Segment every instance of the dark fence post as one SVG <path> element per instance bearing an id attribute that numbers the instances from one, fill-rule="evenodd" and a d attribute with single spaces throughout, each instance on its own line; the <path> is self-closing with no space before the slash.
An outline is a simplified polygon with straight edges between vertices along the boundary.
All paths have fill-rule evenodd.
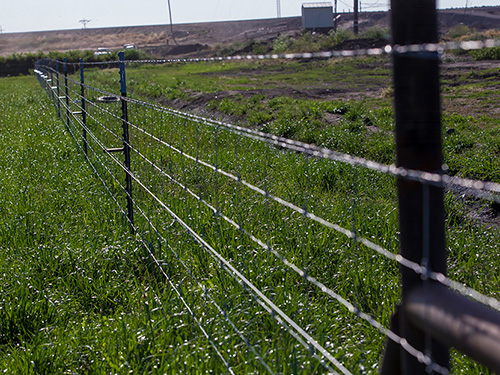
<path id="1" fill-rule="evenodd" d="M 70 116 L 69 112 L 70 110 L 69 103 L 68 83 L 68 79 L 67 77 L 68 73 L 67 64 L 67 60 L 68 59 L 64 58 L 64 74 L 65 88 L 65 92 L 66 112 L 66 124 L 68 131 L 69 129 L 70 120 Z"/>
<path id="2" fill-rule="evenodd" d="M 44 63 L 46 63 L 44 67 L 49 77 L 50 81 L 50 85 L 51 89 L 50 92 L 52 101 L 55 106 L 54 95 L 54 91 L 52 87 L 54 86 L 52 67 L 52 63 L 51 60 L 48 60 Z"/>
<path id="3" fill-rule="evenodd" d="M 395 101 L 397 166 L 417 170 L 441 173 L 443 160 L 442 153 L 439 75 L 439 56 L 437 52 L 422 51 L 418 52 L 398 51 L 397 45 L 438 43 L 436 0 L 391 0 L 391 7 L 394 50 L 393 56 Z M 446 264 L 443 189 L 400 178 L 397 182 L 398 189 L 401 253 L 403 257 L 420 264 L 425 259 L 427 267 L 436 272 L 446 273 Z M 415 348 L 431 357 L 432 361 L 449 369 L 449 352 L 446 346 L 430 339 L 429 334 L 412 324 L 402 310 L 393 319 L 391 329 L 395 330 Z M 426 374 L 429 369 L 416 358 L 400 348 L 396 349 L 389 343 L 381 372 L 385 374 Z M 401 267 L 403 305 L 411 290 L 431 281 L 424 281 L 424 277 L 405 267 Z M 396 360 L 400 363 L 389 363 Z"/>
<path id="4" fill-rule="evenodd" d="M 354 17 L 353 24 L 353 30 L 355 35 L 358 35 L 359 31 L 359 0 L 354 0 L 353 11 L 353 19 Z"/>
<path id="5" fill-rule="evenodd" d="M 83 141 L 83 146 L 84 154 L 87 159 L 88 155 L 87 135 L 86 124 L 86 101 L 85 96 L 84 73 L 84 67 L 83 60 L 84 59 L 80 58 L 80 72 L 81 94 L 81 101 L 82 119 L 82 123 L 83 127 L 82 131 Z"/>
<path id="6" fill-rule="evenodd" d="M 125 99 L 127 95 L 125 69 L 124 56 L 124 52 L 120 52 L 119 55 L 120 64 L 119 62 L 120 85 L 122 116 L 123 138 L 123 146 L 125 161 L 125 166 L 127 170 L 126 175 L 127 210 L 128 219 L 129 219 L 131 233 L 134 234 L 133 217 L 132 185 L 131 176 L 130 144 L 129 134 L 128 113 L 127 102 Z"/>

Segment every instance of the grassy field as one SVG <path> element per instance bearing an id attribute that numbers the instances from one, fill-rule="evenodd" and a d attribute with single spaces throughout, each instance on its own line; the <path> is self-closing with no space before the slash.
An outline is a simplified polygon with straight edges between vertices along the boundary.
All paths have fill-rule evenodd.
<path id="1" fill-rule="evenodd" d="M 128 227 L 113 198 L 124 208 L 123 174 L 110 157 L 100 151 L 99 141 L 107 147 L 120 147 L 120 121 L 111 114 L 119 114 L 118 106 L 90 104 L 88 125 L 99 140 L 89 140 L 90 157 L 109 192 L 78 151 L 80 130 L 75 122 L 69 128 L 78 141 L 74 142 L 33 77 L 0 79 L 0 187 L 0 270 L 3 276 L 0 291 L 0 366 L 12 373 L 62 374 L 67 373 L 228 373 L 220 355 L 236 373 L 266 373 L 259 358 L 277 373 L 326 373 L 311 348 L 303 348 L 256 300 L 249 289 L 233 278 L 207 248 L 213 248 L 354 374 L 377 374 L 385 337 L 285 265 L 276 252 L 387 326 L 399 297 L 399 271 L 396 263 L 268 198 L 275 195 L 373 241 L 395 253 L 399 250 L 395 182 L 391 177 L 345 165 L 305 157 L 214 127 L 209 127 L 137 105 L 129 106 L 130 121 L 163 141 L 153 140 L 137 129 L 131 128 L 133 171 L 145 186 L 134 184 L 137 236 L 128 235 Z M 393 161 L 391 93 L 388 60 L 361 59 L 342 62 L 239 63 L 183 65 L 135 68 L 127 70 L 131 95 L 146 97 L 179 106 L 204 106 L 213 115 L 238 121 L 247 126 L 389 163 Z M 447 229 L 450 277 L 489 295 L 498 297 L 498 232 L 498 217 L 487 203 L 447 194 Z M 488 152 L 497 141 L 495 116 L 483 112 L 481 117 L 445 111 L 445 160 L 454 174 L 498 180 L 496 159 Z M 117 92 L 118 71 L 87 71 L 87 84 Z M 444 108 L 453 102 L 453 95 L 466 95 L 485 81 L 469 76 L 462 85 L 444 89 Z M 455 352 L 453 359 L 453 374 L 489 373 Z M 146 187 L 206 242 L 202 247 L 179 223 L 145 192 Z M 313 96 L 332 87 L 338 88 L 325 100 Z M 274 253 L 255 243 L 246 231 L 273 248 Z M 242 184 L 242 180 L 268 193 L 264 196 Z M 220 173 L 220 169 L 239 178 L 231 180 Z M 91 101 L 101 94 L 88 90 Z M 242 229 L 234 228 L 225 218 L 239 224 Z"/>
<path id="2" fill-rule="evenodd" d="M 389 164 L 394 162 L 394 115 L 392 106 L 391 67 L 389 58 L 371 57 L 344 60 L 279 62 L 273 61 L 176 64 L 137 67 L 128 70 L 128 87 L 134 96 L 157 100 L 164 104 L 251 127 L 269 133 L 310 143 Z M 499 70 L 494 63 L 482 65 L 469 60 L 458 59 L 450 54 L 442 65 L 442 92 L 444 155 L 449 174 L 470 178 L 500 182 L 500 161 L 496 156 L 499 152 L 499 120 L 497 115 L 500 99 L 498 92 Z M 117 74 L 114 70 L 103 71 L 95 70 L 86 73 L 89 84 L 111 91 L 118 91 Z"/>
<path id="3" fill-rule="evenodd" d="M 163 282 L 159 284 L 149 270 L 151 262 L 138 241 L 128 235 L 128 230 L 114 203 L 81 155 L 41 89 L 33 77 L 5 78 L 0 80 L 0 274 L 0 368 L 8 374 L 49 374 L 210 373 L 221 366 L 208 347 L 205 339 L 191 323 L 191 317 Z"/>

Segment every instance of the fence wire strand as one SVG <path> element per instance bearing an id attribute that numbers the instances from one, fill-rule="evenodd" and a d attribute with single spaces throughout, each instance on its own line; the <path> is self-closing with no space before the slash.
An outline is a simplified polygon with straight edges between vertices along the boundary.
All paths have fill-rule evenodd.
<path id="1" fill-rule="evenodd" d="M 213 127 L 222 127 L 236 134 L 277 146 L 314 157 L 345 163 L 355 167 L 358 166 L 392 176 L 443 188 L 455 192 L 500 203 L 500 183 L 475 180 L 446 175 L 442 172 L 436 173 L 413 170 L 380 163 L 367 159 L 346 154 L 314 145 L 290 139 L 228 123 L 211 119 L 165 107 L 155 104 L 132 98 L 115 95 L 109 92 L 84 85 L 85 87 L 105 95 L 115 96 L 128 102 L 142 105 L 149 108 L 153 108 L 186 119 Z"/>
<path id="2" fill-rule="evenodd" d="M 407 45 L 394 45 L 388 44 L 384 46 L 375 48 L 362 48 L 324 51 L 320 52 L 304 53 L 281 53 L 259 54 L 196 58 L 147 59 L 141 60 L 125 60 L 124 63 L 129 64 L 156 64 L 179 63 L 218 62 L 224 61 L 279 60 L 318 59 L 343 58 L 371 56 L 411 54 L 415 58 L 421 58 L 425 59 L 438 57 L 447 51 L 460 50 L 469 51 L 487 48 L 500 47 L 500 39 L 491 38 L 484 40 L 456 41 L 436 43 L 413 44 Z M 87 66 L 105 66 L 116 65 L 121 62 L 117 60 L 110 61 L 84 62 L 83 64 Z M 80 63 L 74 62 L 67 65 L 79 65 Z M 61 60 L 57 62 L 64 64 Z"/>
<path id="3" fill-rule="evenodd" d="M 256 287 L 238 271 L 224 258 L 206 242 L 202 238 L 199 234 L 191 228 L 179 217 L 147 187 L 143 184 L 141 180 L 131 172 L 127 172 L 126 166 L 119 160 L 110 154 L 109 156 L 113 161 L 117 165 L 130 175 L 134 181 L 165 209 L 202 247 L 210 252 L 210 253 L 220 264 L 245 290 L 250 292 L 253 298 L 267 311 L 307 349 L 312 345 L 326 358 L 345 375 L 352 374 L 315 340 L 309 335 L 296 323 L 275 305 Z M 313 357 L 317 359 L 327 370 L 334 374 L 338 373 L 314 352 Z M 103 150 L 107 149 L 92 132 L 86 127 L 87 132 L 101 148 Z M 147 215 L 136 205 L 139 209 L 141 214 L 147 219 Z M 120 184 L 120 186 L 127 195 L 125 187 Z M 247 344 L 248 340 L 243 340 Z M 266 369 L 269 366 L 265 365 Z"/>
<path id="4" fill-rule="evenodd" d="M 392 252 L 357 234 L 356 226 L 351 231 L 312 213 L 305 207 L 300 207 L 241 178 L 240 173 L 235 174 L 224 170 L 218 165 L 217 148 L 213 164 L 200 159 L 198 152 L 193 156 L 185 151 L 183 146 L 178 148 L 130 120 L 127 124 L 157 144 L 168 148 L 171 166 L 173 152 L 181 156 L 181 167 L 184 172 L 184 183 L 175 178 L 172 172 L 168 173 L 152 159 L 151 160 L 130 142 L 123 142 L 156 171 L 173 183 L 239 232 L 243 233 L 263 250 L 270 253 L 289 269 L 344 306 L 348 311 L 369 324 L 427 366 L 429 370 L 446 375 L 449 371 L 431 360 L 426 349 L 425 353 L 414 348 L 404 339 L 361 310 L 289 260 L 266 241 L 255 235 L 219 209 L 217 176 L 221 175 L 242 186 L 323 226 L 333 230 L 393 261 L 412 270 L 423 278 L 433 280 L 500 312 L 500 302 L 428 268 L 427 253 L 424 248 L 424 256 L 419 264 Z M 500 203 L 500 184 L 448 176 L 440 172 L 434 173 L 406 169 L 392 165 L 386 165 L 365 159 L 224 122 L 210 119 L 120 95 L 115 95 L 68 78 L 67 81 L 102 94 L 114 96 L 125 102 L 151 109 L 187 121 L 214 128 L 216 143 L 219 129 L 241 136 L 312 157 L 325 159 L 375 171 L 402 179 L 416 181 L 427 187 L 434 186 Z M 333 373 L 352 374 L 349 370 L 272 301 L 256 286 L 161 199 L 134 173 L 127 168 L 124 163 L 112 155 L 107 154 L 111 161 L 131 177 L 134 182 L 174 220 L 205 251 L 265 310 L 306 349 L 313 347 L 312 357 L 318 360 L 325 369 Z M 222 61 L 230 60 L 297 59 L 305 59 L 400 54 L 408 54 L 420 58 L 439 56 L 446 51 L 458 49 L 471 50 L 500 46 L 500 41 L 495 38 L 483 41 L 471 41 L 399 46 L 387 46 L 379 48 L 296 54 L 274 54 L 191 59 L 137 60 L 123 61 L 132 64 L 151 64 Z M 134 205 L 155 233 L 176 257 L 197 286 L 203 290 L 204 298 L 210 301 L 269 373 L 274 373 L 245 335 L 228 316 L 227 312 L 212 298 L 205 287 L 160 232 L 137 202 L 133 200 Z M 107 148 L 84 123 L 75 116 L 82 112 L 72 113 L 70 104 L 64 103 L 69 97 L 59 95 L 60 81 L 58 71 L 45 67 L 46 71 L 34 70 L 59 114 L 63 110 L 77 122 L 104 152 Z M 188 187 L 185 174 L 184 159 L 213 171 L 216 184 L 215 204 L 208 202 Z M 153 261 L 167 280 L 229 371 L 233 371 L 187 303 L 159 260 L 141 237 L 142 241 Z M 126 216 L 118 201 L 91 161 L 90 166 L 122 212 Z M 123 191 L 128 194 L 126 189 L 98 156 L 91 146 L 91 151 Z M 86 110 L 85 114 L 117 139 L 123 139 Z M 104 114 L 118 120 L 123 120 L 114 113 L 91 102 L 86 101 Z M 66 84 L 65 89 L 76 96 L 75 105 L 86 99 Z M 117 60 L 103 63 L 83 63 L 89 65 L 117 64 Z M 57 77 L 57 86 L 52 86 L 53 82 L 48 73 Z M 72 130 L 68 127 L 73 139 L 78 140 Z"/>
<path id="5" fill-rule="evenodd" d="M 229 364 L 198 319 L 185 299 L 170 277 L 161 266 L 160 262 L 150 250 L 148 245 L 140 235 L 139 240 L 147 250 L 149 254 L 167 280 L 169 284 L 176 293 L 178 297 L 211 345 L 216 353 L 219 357 L 226 367 L 230 374 L 235 374 Z M 105 182 L 103 178 L 97 170 L 92 162 L 88 162 L 91 168 L 103 185 L 106 190 L 112 198 L 123 217 L 127 219 L 130 225 L 137 231 L 137 229 L 134 225 L 134 223 L 129 220 L 126 213 L 116 199 L 115 194 L 113 194 Z M 108 168 L 95 151 L 92 146 L 88 145 L 88 148 L 99 161 L 99 164 L 103 166 L 108 173 L 112 178 L 115 185 L 116 183 L 125 194 L 129 194 L 128 193 L 124 185 L 120 183 L 120 182 L 113 172 Z M 92 137 L 103 151 L 105 150 L 104 145 L 95 137 L 90 129 L 86 127 L 87 133 Z M 68 130 L 82 152 L 83 150 L 79 145 L 77 138 L 71 128 L 68 128 Z M 142 215 L 145 215 L 144 211 L 134 202 L 134 203 Z M 80 126 L 85 126 L 77 119 L 76 119 Z M 254 352 L 259 359 L 262 359 L 258 353 Z M 222 315 L 229 321 L 230 321 L 226 314 Z M 122 163 L 120 162 L 115 159 L 115 163 L 120 164 Z M 261 363 L 267 368 L 269 367 L 263 362 Z M 69 109 L 64 103 L 63 101 L 63 106 Z M 250 345 L 245 341 L 246 344 Z M 219 309 L 221 308 L 217 305 Z"/>
<path id="6" fill-rule="evenodd" d="M 435 173 L 410 170 L 392 165 L 386 165 L 335 151 L 276 136 L 235 125 L 198 116 L 164 107 L 132 98 L 117 96 L 129 102 L 155 109 L 213 127 L 223 127 L 230 131 L 240 135 L 315 157 L 341 162 L 354 166 L 359 166 L 397 177 L 435 186 L 448 188 L 452 191 L 458 190 L 467 195 L 476 196 L 500 202 L 500 184 L 454 177 Z M 249 183 L 230 173 L 217 168 L 217 172 L 253 190 L 258 193 L 271 199 L 329 228 L 339 232 L 373 250 L 389 259 L 393 260 L 422 276 L 426 276 L 447 286 L 458 292 L 500 311 L 500 302 L 494 298 L 488 297 L 473 289 L 452 280 L 440 273 L 436 273 L 417 263 L 389 251 L 367 239 L 357 236 L 351 231 L 329 222 L 294 205 L 280 198 L 269 195 L 263 190 Z M 161 143 L 180 154 L 181 151 L 134 124 L 129 122 L 129 125 L 144 133 L 156 141 Z M 186 153 L 181 154 L 187 158 L 215 171 L 215 166 L 205 162 Z M 86 85 L 84 86 L 106 95 L 114 94 Z M 76 84 L 80 82 L 72 81 Z"/>

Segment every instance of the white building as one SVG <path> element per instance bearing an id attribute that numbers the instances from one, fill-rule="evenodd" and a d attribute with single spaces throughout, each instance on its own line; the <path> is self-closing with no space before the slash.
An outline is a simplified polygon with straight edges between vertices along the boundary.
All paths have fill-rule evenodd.
<path id="1" fill-rule="evenodd" d="M 334 28 L 334 24 L 333 5 L 329 2 L 317 2 L 315 3 L 304 3 L 302 6 L 302 27 L 306 29 Z"/>

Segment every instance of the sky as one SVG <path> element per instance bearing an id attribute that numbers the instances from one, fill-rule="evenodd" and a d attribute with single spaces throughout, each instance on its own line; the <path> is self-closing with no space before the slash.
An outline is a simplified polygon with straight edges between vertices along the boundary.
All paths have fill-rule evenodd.
<path id="1" fill-rule="evenodd" d="M 0 0 L 0 32 L 6 33 L 15 32 L 74 29 L 82 28 L 83 24 L 78 21 L 85 19 L 91 20 L 86 27 L 91 28 L 121 26 L 146 25 L 167 24 L 169 20 L 167 0 L 77 0 Z M 229 20 L 271 18 L 277 16 L 277 0 L 171 0 L 173 23 L 203 22 Z M 499 5 L 499 0 L 438 0 L 438 8 L 464 7 L 466 3 L 470 6 L 484 6 Z M 281 13 L 283 17 L 300 15 L 302 2 L 312 2 L 316 0 L 279 0 L 281 4 Z M 389 0 L 361 0 L 361 10 L 387 10 Z M 352 10 L 353 0 L 338 0 L 338 12 Z"/>

